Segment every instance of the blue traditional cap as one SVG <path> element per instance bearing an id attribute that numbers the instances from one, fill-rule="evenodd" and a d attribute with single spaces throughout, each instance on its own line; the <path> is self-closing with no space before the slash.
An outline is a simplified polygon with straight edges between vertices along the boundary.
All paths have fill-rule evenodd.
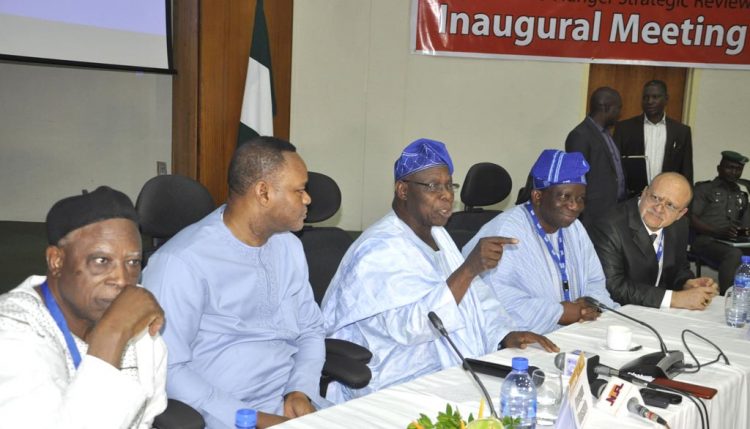
<path id="1" fill-rule="evenodd" d="M 452 175 L 454 170 L 452 161 L 444 144 L 438 141 L 427 139 L 419 139 L 409 144 L 403 151 L 401 155 L 396 161 L 394 165 L 394 172 L 395 180 L 399 180 L 413 173 L 432 167 L 442 165 L 447 166 L 450 174 Z"/>
<path id="2" fill-rule="evenodd" d="M 567 153 L 563 151 L 550 149 L 545 149 L 537 160 L 532 168 L 531 173 L 533 180 L 534 189 L 544 189 L 550 186 L 562 184 L 587 184 L 585 174 L 590 170 L 589 165 L 580 152 L 573 152 Z"/>

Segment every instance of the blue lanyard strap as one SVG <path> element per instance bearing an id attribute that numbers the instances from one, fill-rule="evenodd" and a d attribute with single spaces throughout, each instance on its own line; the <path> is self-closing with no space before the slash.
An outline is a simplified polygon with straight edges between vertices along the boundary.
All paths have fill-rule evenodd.
<path id="1" fill-rule="evenodd" d="M 562 288 L 563 296 L 565 301 L 570 301 L 570 296 L 569 283 L 566 268 L 566 264 L 563 240 L 563 232 L 562 228 L 558 230 L 558 242 L 559 256 L 554 250 L 552 244 L 542 226 L 530 202 L 528 202 L 523 205 L 529 213 L 538 234 L 545 244 L 550 255 L 559 268 L 562 284 Z"/>
<path id="2" fill-rule="evenodd" d="M 663 256 L 663 242 L 664 236 L 663 231 L 660 235 L 660 237 L 658 247 L 656 253 L 657 266 L 660 262 L 661 263 Z"/>
<path id="3" fill-rule="evenodd" d="M 62 333 L 65 339 L 75 367 L 77 369 L 80 364 L 81 360 L 80 354 L 74 340 L 63 314 L 48 286 L 47 281 L 45 281 L 40 287 L 44 298 L 45 304 Z"/>

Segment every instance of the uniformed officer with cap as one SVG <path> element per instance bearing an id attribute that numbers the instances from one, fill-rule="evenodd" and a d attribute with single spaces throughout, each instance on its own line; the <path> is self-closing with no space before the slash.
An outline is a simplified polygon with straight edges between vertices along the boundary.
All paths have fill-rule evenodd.
<path id="1" fill-rule="evenodd" d="M 715 261 L 719 264 L 719 283 L 722 295 L 733 283 L 733 278 L 740 261 L 743 250 L 716 240 L 736 241 L 747 235 L 750 224 L 750 211 L 748 207 L 748 194 L 738 185 L 743 181 L 746 188 L 748 183 L 740 178 L 748 158 L 734 151 L 723 151 L 720 163 L 717 167 L 718 176 L 714 180 L 697 183 L 694 190 L 695 194 L 691 208 L 691 225 L 697 235 L 692 245 L 692 252 Z M 747 255 L 750 249 L 744 249 Z"/>

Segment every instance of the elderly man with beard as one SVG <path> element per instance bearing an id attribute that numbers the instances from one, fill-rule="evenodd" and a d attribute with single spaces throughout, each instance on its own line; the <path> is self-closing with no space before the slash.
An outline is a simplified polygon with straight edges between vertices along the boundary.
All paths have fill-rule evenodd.
<path id="1" fill-rule="evenodd" d="M 433 310 L 442 320 L 451 337 L 465 356 L 476 357 L 495 351 L 500 347 L 525 347 L 531 343 L 538 343 L 549 352 L 559 350 L 548 339 L 530 332 L 518 332 L 491 291 L 477 275 L 498 265 L 504 247 L 517 240 L 500 237 L 487 237 L 464 259 L 444 227 L 451 214 L 456 184 L 452 182 L 453 165 L 444 144 L 421 138 L 406 147 L 394 166 L 395 185 L 392 211 L 368 228 L 347 251 L 321 304 L 328 335 L 365 346 L 374 353 L 370 365 L 373 380 L 364 389 L 351 389 L 335 383 L 330 388 L 328 398 L 337 402 L 362 395 L 461 363 L 447 342 L 431 325 L 427 314 Z"/>
<path id="2" fill-rule="evenodd" d="M 581 153 L 545 149 L 532 168 L 533 188 L 530 201 L 502 213 L 483 226 L 477 234 L 463 249 L 464 256 L 470 254 L 484 237 L 498 235 L 516 237 L 520 242 L 506 247 L 502 264 L 482 274 L 483 279 L 490 285 L 520 329 L 545 334 L 575 322 L 597 319 L 599 311 L 583 298 L 589 296 L 607 305 L 614 305 L 606 290 L 604 274 L 592 244 L 578 217 L 585 207 L 587 163 Z"/>
<path id="3" fill-rule="evenodd" d="M 698 310 L 705 309 L 718 292 L 717 284 L 708 277 L 695 278 L 689 267 L 686 254 L 688 231 L 687 218 L 683 218 L 692 197 L 691 186 L 683 176 L 677 173 L 661 173 L 643 191 L 641 197 L 622 202 L 611 217 L 601 219 L 593 225 L 589 232 L 597 250 L 607 277 L 607 287 L 614 300 L 623 305 L 632 304 L 658 308 L 682 308 Z"/>

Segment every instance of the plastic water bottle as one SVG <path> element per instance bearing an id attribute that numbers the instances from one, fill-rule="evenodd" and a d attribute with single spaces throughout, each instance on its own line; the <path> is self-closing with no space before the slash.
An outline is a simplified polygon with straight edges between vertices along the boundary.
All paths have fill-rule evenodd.
<path id="1" fill-rule="evenodd" d="M 521 418 L 521 423 L 515 428 L 531 429 L 535 428 L 536 424 L 537 396 L 535 387 L 528 373 L 528 359 L 521 357 L 516 357 L 512 359 L 512 371 L 505 379 L 502 385 L 500 396 L 500 405 L 501 415 L 504 417 Z"/>
<path id="2" fill-rule="evenodd" d="M 734 286 L 735 300 L 747 316 L 746 320 L 750 321 L 750 256 L 741 256 L 741 263 L 736 272 L 734 282 Z"/>
<path id="3" fill-rule="evenodd" d="M 250 409 L 238 409 L 236 412 L 235 421 L 235 425 L 236 429 L 255 429 L 257 421 L 257 414 L 256 410 Z"/>

